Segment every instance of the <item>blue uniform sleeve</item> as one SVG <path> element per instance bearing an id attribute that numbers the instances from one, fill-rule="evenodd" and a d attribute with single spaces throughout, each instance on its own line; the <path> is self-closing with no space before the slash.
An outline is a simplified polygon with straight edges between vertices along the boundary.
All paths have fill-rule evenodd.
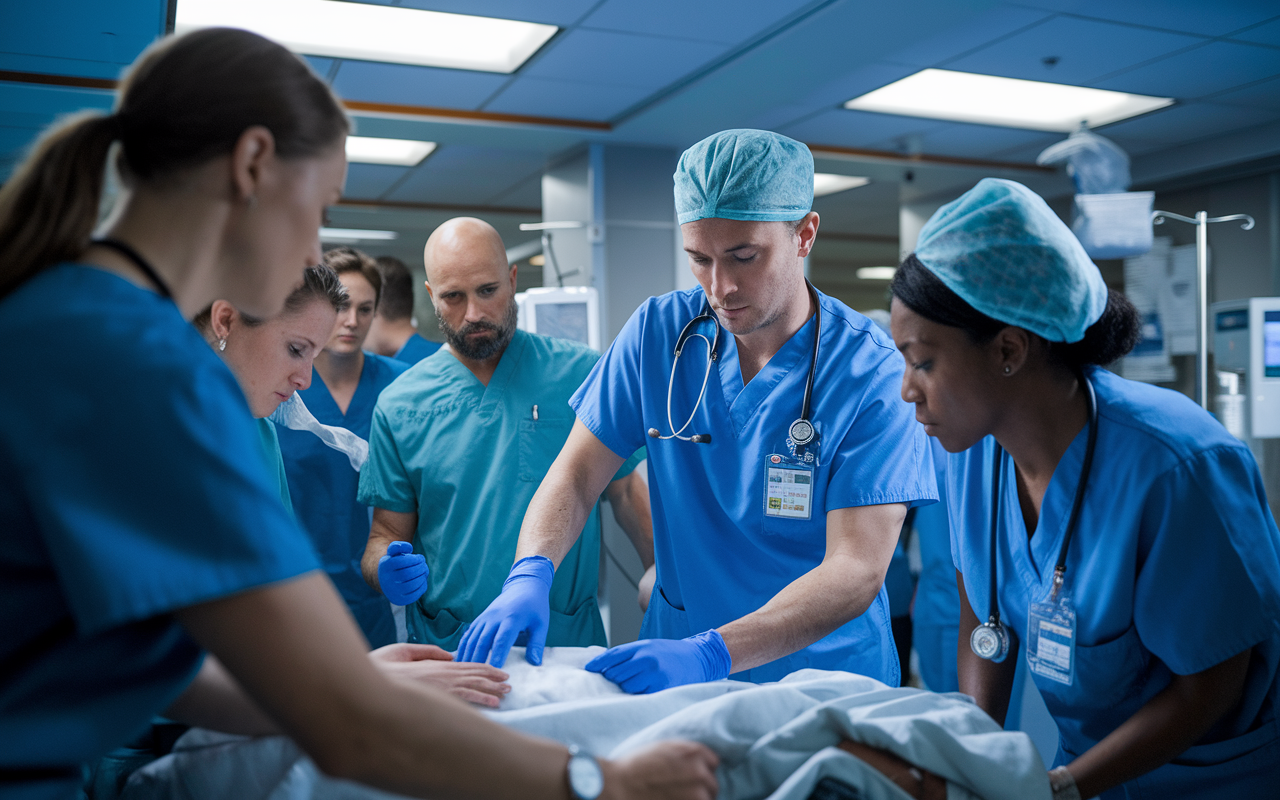
<path id="1" fill-rule="evenodd" d="M 632 459 L 645 444 L 641 404 L 641 375 L 640 371 L 642 335 L 647 316 L 650 300 L 634 313 L 607 351 L 599 360 L 569 402 L 579 420 L 614 453 L 625 459 Z"/>
<path id="2" fill-rule="evenodd" d="M 380 400 L 374 412 L 369 443 L 369 458 L 360 474 L 358 500 L 364 504 L 400 513 L 410 513 L 418 511 L 417 496 L 398 449 L 391 421 L 383 404 Z"/>
<path id="3" fill-rule="evenodd" d="M 846 435 L 836 448 L 832 458 L 831 476 L 826 495 L 826 510 L 892 503 L 906 503 L 908 507 L 937 501 L 938 497 L 931 454 L 922 427 L 915 419 L 913 407 L 902 401 L 899 395 L 902 376 L 901 357 L 896 351 L 884 359 L 870 376 L 861 394 L 861 404 Z M 852 395 L 858 387 L 847 387 L 846 392 Z"/>
<path id="4" fill-rule="evenodd" d="M 1257 467 L 1248 451 L 1239 446 L 1225 446 L 1206 451 L 1186 460 L 1157 480 L 1145 503 L 1139 547 L 1140 558 L 1134 598 L 1135 623 L 1142 643 L 1175 673 L 1184 675 L 1203 671 L 1276 634 L 1280 622 L 1280 535 L 1268 508 Z"/>
<path id="5" fill-rule="evenodd" d="M 17 452 L 30 452 L 23 489 L 82 636 L 298 575 L 319 568 L 314 549 L 285 509 L 267 469 L 248 408 L 233 376 L 183 321 L 180 329 L 158 325 L 139 334 L 135 354 L 92 353 L 93 343 L 83 343 L 81 358 L 98 364 L 81 366 L 49 412 L 58 423 L 15 433 L 7 444 Z M 47 396 L 28 392 L 16 399 L 38 417 Z"/>

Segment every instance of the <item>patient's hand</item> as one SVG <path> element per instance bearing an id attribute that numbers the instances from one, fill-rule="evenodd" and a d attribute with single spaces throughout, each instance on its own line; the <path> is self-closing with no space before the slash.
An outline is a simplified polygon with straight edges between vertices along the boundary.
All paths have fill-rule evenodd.
<path id="1" fill-rule="evenodd" d="M 838 745 L 840 749 L 844 750 L 870 766 L 878 770 L 909 795 L 920 800 L 946 800 L 947 796 L 946 782 L 943 778 L 918 768 L 892 753 L 849 740 L 845 740 Z"/>
<path id="2" fill-rule="evenodd" d="M 512 689 L 506 682 L 509 674 L 486 664 L 454 661 L 450 653 L 434 645 L 399 643 L 385 646 L 371 652 L 369 656 L 375 665 L 389 676 L 420 682 L 445 691 L 465 701 L 496 709 L 502 697 Z"/>
<path id="3" fill-rule="evenodd" d="M 661 741 L 615 761 L 601 760 L 600 764 L 605 776 L 605 785 L 600 800 L 714 800 L 718 792 L 718 783 L 715 772 L 719 762 L 717 755 L 704 745 L 688 741 Z"/>

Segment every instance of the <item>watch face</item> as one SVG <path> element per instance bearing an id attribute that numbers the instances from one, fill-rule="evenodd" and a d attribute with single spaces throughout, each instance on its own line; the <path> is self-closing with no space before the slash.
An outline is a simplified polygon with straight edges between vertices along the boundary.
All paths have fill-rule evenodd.
<path id="1" fill-rule="evenodd" d="M 572 757 L 568 766 L 570 784 L 574 794 L 580 800 L 595 800 L 603 790 L 603 774 L 596 760 L 589 756 L 580 754 Z"/>

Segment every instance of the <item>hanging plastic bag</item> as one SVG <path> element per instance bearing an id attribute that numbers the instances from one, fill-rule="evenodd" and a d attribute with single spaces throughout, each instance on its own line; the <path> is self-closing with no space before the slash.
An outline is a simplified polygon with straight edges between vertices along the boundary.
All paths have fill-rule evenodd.
<path id="1" fill-rule="evenodd" d="M 359 472 L 368 460 L 369 446 L 365 440 L 345 428 L 321 424 L 311 413 L 299 395 L 295 392 L 287 401 L 283 402 L 269 418 L 274 423 L 293 430 L 309 431 L 316 435 L 325 445 L 346 455 L 353 469 Z"/>
<path id="2" fill-rule="evenodd" d="M 1153 192 L 1127 192 L 1131 181 L 1129 156 L 1111 140 L 1081 128 L 1066 139 L 1044 150 L 1036 160 L 1042 166 L 1066 162 L 1067 171 L 1076 186 L 1075 211 L 1072 228 L 1088 255 L 1095 259 L 1118 259 L 1140 255 L 1151 250 L 1153 239 L 1151 220 Z"/>
<path id="3" fill-rule="evenodd" d="M 1036 163 L 1041 166 L 1053 165 L 1066 161 L 1067 172 L 1075 184 L 1077 195 L 1091 195 L 1127 192 L 1131 182 L 1129 156 L 1113 141 L 1082 128 L 1072 134 L 1065 140 L 1049 147 L 1037 157 Z"/>

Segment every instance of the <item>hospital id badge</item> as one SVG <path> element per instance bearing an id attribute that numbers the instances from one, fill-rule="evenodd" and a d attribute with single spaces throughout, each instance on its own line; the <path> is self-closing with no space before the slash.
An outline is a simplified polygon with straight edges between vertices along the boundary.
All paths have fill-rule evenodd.
<path id="1" fill-rule="evenodd" d="M 765 503 L 764 511 L 766 516 L 805 520 L 811 519 L 813 499 L 813 469 L 794 459 L 776 454 L 771 454 L 766 458 Z"/>
<path id="2" fill-rule="evenodd" d="M 1026 655 L 1028 666 L 1033 674 L 1069 686 L 1073 683 L 1074 671 L 1074 654 L 1076 634 L 1076 615 L 1069 596 L 1065 591 L 1053 592 L 1043 601 L 1029 605 Z"/>

